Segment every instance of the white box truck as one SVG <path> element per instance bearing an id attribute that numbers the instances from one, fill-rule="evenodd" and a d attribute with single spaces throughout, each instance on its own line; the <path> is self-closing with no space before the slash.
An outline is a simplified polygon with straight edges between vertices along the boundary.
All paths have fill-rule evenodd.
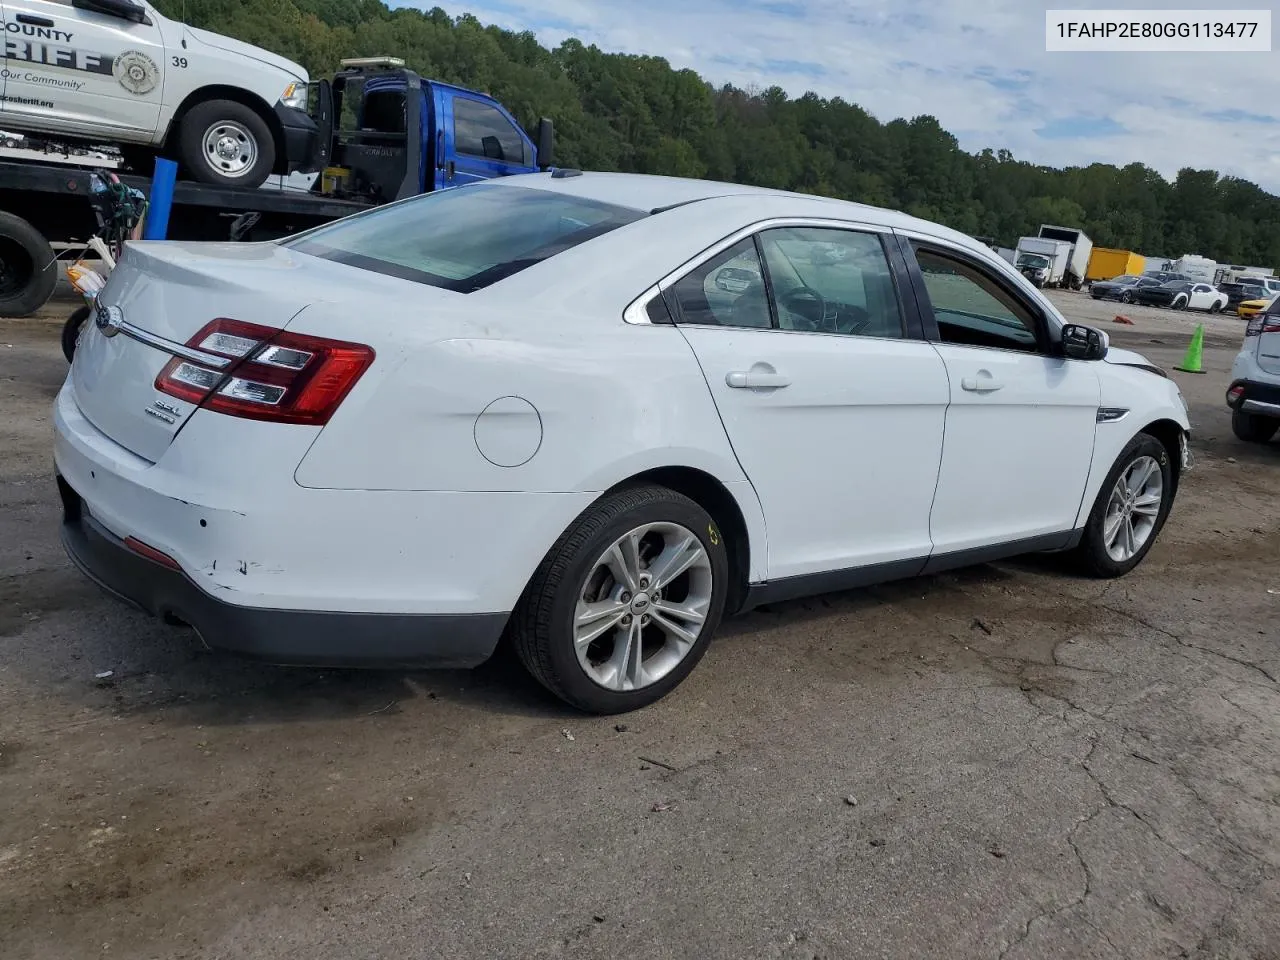
<path id="1" fill-rule="evenodd" d="M 1020 238 L 1017 245 L 1014 266 L 1038 288 L 1063 286 L 1071 255 L 1071 244 L 1064 241 L 1029 236 Z"/>
<path id="2" fill-rule="evenodd" d="M 1068 242 L 1071 247 L 1065 278 L 1062 285 L 1069 286 L 1073 289 L 1080 289 L 1084 284 L 1088 265 L 1093 249 L 1093 244 L 1089 237 L 1080 229 L 1046 224 L 1042 224 L 1037 235 L 1041 238 Z"/>

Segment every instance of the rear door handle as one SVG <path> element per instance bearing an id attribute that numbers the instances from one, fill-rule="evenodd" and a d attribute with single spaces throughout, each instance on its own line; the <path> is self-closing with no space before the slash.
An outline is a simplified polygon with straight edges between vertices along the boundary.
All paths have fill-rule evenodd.
<path id="1" fill-rule="evenodd" d="M 1004 385 L 988 377 L 981 378 L 963 378 L 961 384 L 962 388 L 966 391 L 972 392 L 983 393 L 994 392 L 1001 389 Z"/>
<path id="2" fill-rule="evenodd" d="M 41 27 L 54 27 L 55 21 L 49 18 L 24 14 L 18 14 L 14 17 L 18 22 Z"/>
<path id="3" fill-rule="evenodd" d="M 773 389 L 784 388 L 790 384 L 790 379 L 780 374 L 769 372 L 753 370 L 749 371 L 732 371 L 727 374 L 725 380 L 729 387 L 739 389 Z"/>

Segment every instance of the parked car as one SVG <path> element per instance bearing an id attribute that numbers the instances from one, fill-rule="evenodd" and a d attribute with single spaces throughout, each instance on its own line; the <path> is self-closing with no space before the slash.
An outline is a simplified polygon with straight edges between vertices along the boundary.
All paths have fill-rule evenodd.
<path id="1" fill-rule="evenodd" d="M 1128 291 L 1129 302 L 1154 306 L 1166 306 L 1176 310 L 1189 309 L 1206 310 L 1212 313 L 1218 312 L 1227 304 L 1228 296 L 1207 284 L 1176 280 L 1167 282 L 1154 286 L 1135 288 Z"/>
<path id="2" fill-rule="evenodd" d="M 1226 396 L 1228 405 L 1231 409 L 1233 433 L 1241 440 L 1264 443 L 1270 441 L 1280 428 L 1280 300 L 1274 298 L 1264 309 L 1250 318 L 1241 348 L 1233 364 L 1230 384 Z"/>
<path id="3" fill-rule="evenodd" d="M 1095 281 L 1090 287 L 1090 294 L 1095 299 L 1116 299 L 1126 303 L 1131 302 L 1130 290 L 1151 286 L 1158 286 L 1161 281 L 1151 277 L 1127 275 L 1114 278 L 1107 281 Z"/>
<path id="4" fill-rule="evenodd" d="M 1266 311 L 1270 305 L 1277 299 L 1273 295 L 1251 300 L 1242 301 L 1236 305 L 1236 313 L 1240 318 L 1248 320 Z"/>
<path id="5" fill-rule="evenodd" d="M 766 603 L 1038 551 L 1069 551 L 1086 572 L 1108 578 L 1132 571 L 1154 544 L 1189 462 L 1187 410 L 1175 382 L 1139 355 L 1109 347 L 1106 333 L 1069 322 L 1007 262 L 964 234 L 893 211 L 743 186 L 643 176 L 560 172 L 495 179 L 386 206 L 279 241 L 253 244 L 132 243 L 110 276 L 55 404 L 55 457 L 68 553 L 91 578 L 148 611 L 193 625 L 207 645 L 282 662 L 467 666 L 486 660 L 504 634 L 536 679 L 577 708 L 606 713 L 636 708 L 664 696 L 694 668 L 724 614 Z M 717 282 L 727 268 L 761 277 L 739 292 Z M 809 253 L 832 245 L 847 253 L 815 264 Z"/>
<path id="6" fill-rule="evenodd" d="M 1235 282 L 1226 282 L 1219 284 L 1218 289 L 1228 295 L 1227 309 L 1236 309 L 1243 301 L 1260 300 L 1267 300 L 1272 295 L 1263 283 L 1245 279 Z"/>

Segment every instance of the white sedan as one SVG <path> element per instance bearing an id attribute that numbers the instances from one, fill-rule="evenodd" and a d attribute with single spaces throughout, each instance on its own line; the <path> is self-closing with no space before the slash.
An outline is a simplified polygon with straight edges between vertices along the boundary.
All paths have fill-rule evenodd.
<path id="1" fill-rule="evenodd" d="M 1109 348 L 1105 333 L 1069 323 L 1009 265 L 970 237 L 899 213 L 838 201 L 707 182 L 564 171 L 495 180 L 396 203 L 277 242 L 250 244 L 132 243 L 104 289 L 56 403 L 56 462 L 68 553 L 92 579 L 149 612 L 192 625 L 207 645 L 284 663 L 468 666 L 488 659 L 505 633 L 534 677 L 568 702 L 588 711 L 620 712 L 658 700 L 694 669 L 723 615 L 760 604 L 1040 551 L 1069 551 L 1095 576 L 1124 575 L 1148 553 L 1168 514 L 1187 458 L 1188 414 L 1175 383 L 1138 355 Z"/>

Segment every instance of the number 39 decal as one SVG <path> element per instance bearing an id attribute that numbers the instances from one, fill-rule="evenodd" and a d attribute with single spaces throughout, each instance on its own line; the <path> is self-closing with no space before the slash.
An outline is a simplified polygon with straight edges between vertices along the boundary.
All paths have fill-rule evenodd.
<path id="1" fill-rule="evenodd" d="M 188 61 L 186 57 L 172 56 L 171 61 L 173 66 L 179 68 L 188 68 Z"/>

